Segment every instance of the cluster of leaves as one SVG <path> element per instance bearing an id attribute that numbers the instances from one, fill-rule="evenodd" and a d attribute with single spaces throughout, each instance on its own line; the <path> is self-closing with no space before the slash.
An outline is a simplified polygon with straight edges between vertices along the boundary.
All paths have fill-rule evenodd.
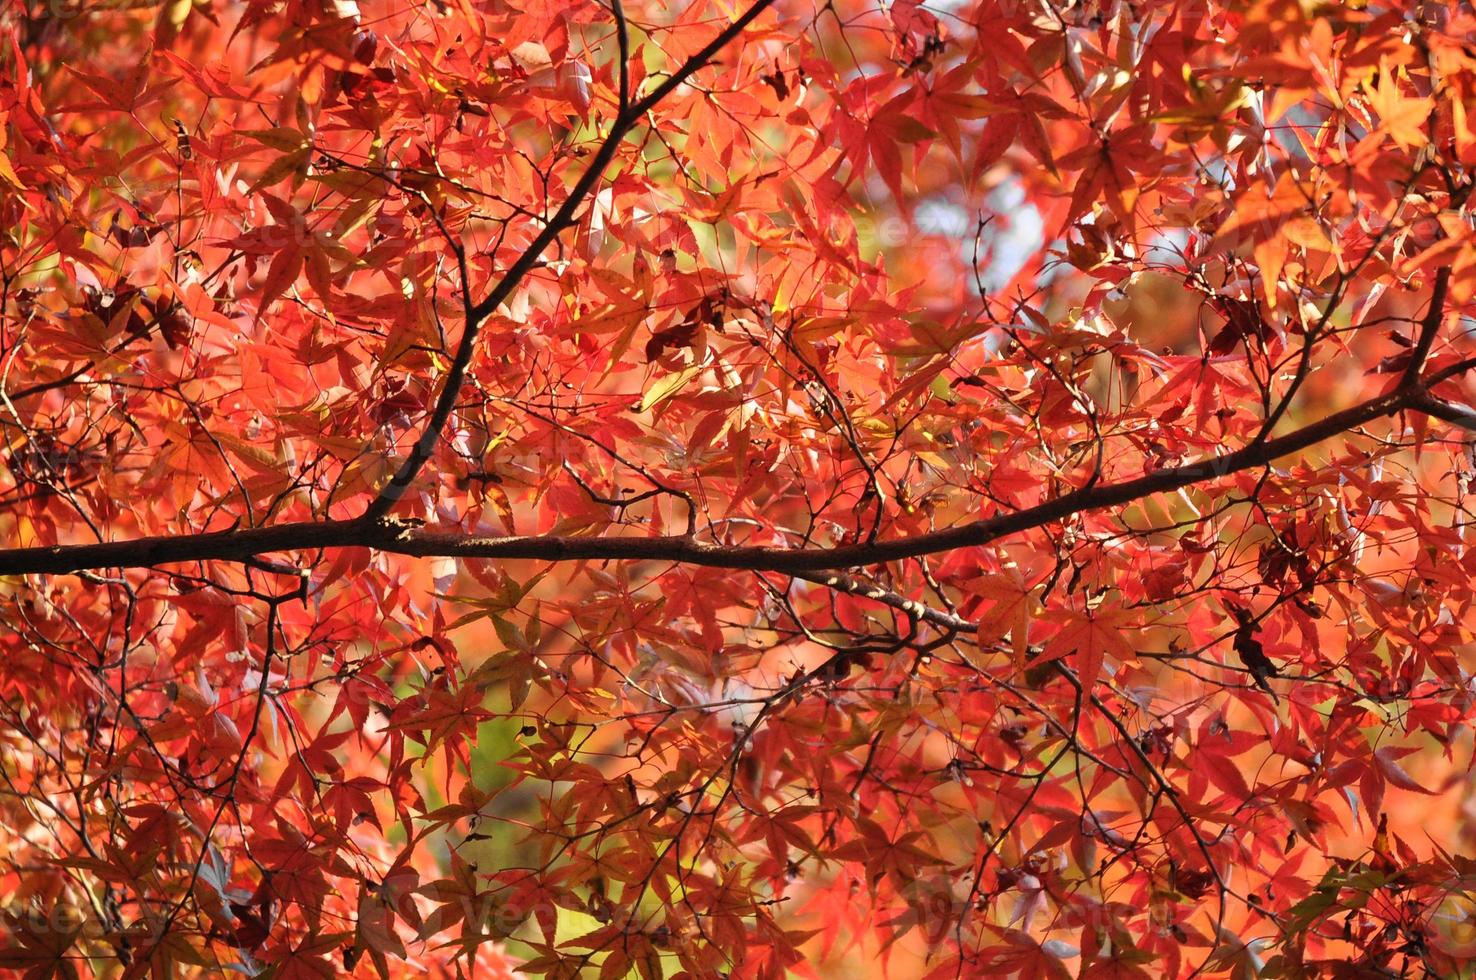
<path id="1" fill-rule="evenodd" d="M 1476 230 L 1467 203 L 1476 175 L 1476 16 L 1458 3 L 756 0 L 753 4 L 467 0 L 19 0 L 0 12 L 0 770 L 0 967 L 27 977 L 246 975 L 784 976 L 861 963 L 905 976 L 1308 976 L 1348 961 L 1372 975 L 1457 975 L 1476 955 L 1476 874 L 1461 797 L 1470 780 L 1476 618 L 1468 492 L 1476 474 L 1468 312 L 1476 314 Z"/>

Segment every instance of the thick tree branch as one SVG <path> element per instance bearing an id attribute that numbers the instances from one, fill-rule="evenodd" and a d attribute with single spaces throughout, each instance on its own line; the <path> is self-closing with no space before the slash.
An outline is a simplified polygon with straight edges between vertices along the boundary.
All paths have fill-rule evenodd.
<path id="1" fill-rule="evenodd" d="M 799 572 L 794 574 L 794 578 L 820 585 L 830 589 L 878 602 L 901 612 L 912 620 L 927 623 L 948 631 L 971 633 L 978 628 L 977 624 L 946 610 L 935 608 L 855 576 L 834 572 Z"/>
<path id="2" fill-rule="evenodd" d="M 1416 399 L 1412 407 L 1417 410 L 1455 425 L 1469 432 L 1476 432 L 1476 410 L 1466 405 L 1437 398 L 1431 395 L 1425 394 Z"/>
<path id="3" fill-rule="evenodd" d="M 975 546 L 1056 522 L 1078 513 L 1105 509 L 1265 465 L 1367 423 L 1410 409 L 1455 421 L 1460 409 L 1433 398 L 1419 378 L 1386 394 L 1351 407 L 1282 436 L 1184 466 L 1167 468 L 1130 480 L 1078 490 L 1024 509 L 925 534 L 831 548 L 798 548 L 716 545 L 684 536 L 642 537 L 484 536 L 419 527 L 392 521 L 368 523 L 361 520 L 307 522 L 179 536 L 159 536 L 123 542 L 0 550 L 0 575 L 73 572 L 110 567 L 141 567 L 208 560 L 241 560 L 266 553 L 360 546 L 409 556 L 561 561 L 586 560 L 658 560 L 729 569 L 797 573 L 854 568 Z"/>
<path id="4" fill-rule="evenodd" d="M 1444 318 L 1446 301 L 1452 270 L 1448 266 L 1440 269 L 1436 274 L 1430 303 L 1401 380 L 1401 385 L 1406 387 L 1416 384 L 1423 370 Z"/>

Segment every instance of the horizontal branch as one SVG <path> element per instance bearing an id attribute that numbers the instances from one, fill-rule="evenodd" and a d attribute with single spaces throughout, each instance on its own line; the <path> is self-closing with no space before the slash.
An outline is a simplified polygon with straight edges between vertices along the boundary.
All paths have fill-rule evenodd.
<path id="1" fill-rule="evenodd" d="M 1191 464 L 1159 470 L 1134 479 L 1078 490 L 1024 509 L 925 534 L 829 548 L 796 548 L 718 545 L 687 537 L 484 536 L 417 526 L 396 521 L 366 523 L 361 520 L 305 522 L 186 535 L 159 536 L 127 541 L 0 550 L 0 575 L 40 573 L 62 574 L 101 568 L 146 567 L 211 560 L 242 560 L 268 553 L 359 547 L 409 556 L 533 560 L 556 562 L 587 560 L 658 560 L 709 567 L 797 574 L 862 567 L 986 544 L 999 538 L 1052 524 L 1075 514 L 1109 508 L 1261 466 L 1372 421 L 1410 409 L 1448 418 L 1457 410 L 1432 398 L 1422 383 L 1414 382 L 1281 436 Z"/>
<path id="2" fill-rule="evenodd" d="M 1448 422 L 1470 432 L 1476 432 L 1476 410 L 1463 404 L 1427 395 L 1415 400 L 1412 408 Z"/>
<path id="3" fill-rule="evenodd" d="M 899 611 L 914 621 L 926 622 L 947 631 L 970 633 L 977 629 L 978 625 L 950 611 L 935 608 L 860 578 L 836 572 L 802 572 L 794 574 L 794 578 L 820 585 L 832 590 L 875 601 Z"/>

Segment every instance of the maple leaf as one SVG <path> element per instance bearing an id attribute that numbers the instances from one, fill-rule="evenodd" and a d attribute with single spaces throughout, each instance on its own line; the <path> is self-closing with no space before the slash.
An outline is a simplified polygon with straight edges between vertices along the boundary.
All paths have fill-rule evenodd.
<path id="1" fill-rule="evenodd" d="M 1137 649 L 1126 633 L 1134 619 L 1126 609 L 1094 613 L 1072 614 L 1053 637 L 1046 643 L 1043 656 L 1048 660 L 1073 656 L 1080 682 L 1089 687 L 1095 684 L 1101 675 L 1110 655 L 1120 664 L 1132 662 L 1137 658 Z"/>
<path id="2" fill-rule="evenodd" d="M 0 15 L 0 844 L 0 970 L 26 977 L 635 976 L 1246 976 L 1339 969 L 1457 975 L 1466 967 L 1458 807 L 1434 805 L 1469 782 L 1473 721 L 1463 656 L 1476 629 L 1471 528 L 1473 373 L 1476 16 L 1462 4 L 1393 7 L 1288 3 L 1050 4 L 841 0 L 808 13 L 775 0 L 508 4 L 348 0 L 72 4 L 58 0 L 42 16 Z M 1386 807 L 1392 787 L 1432 806 Z"/>

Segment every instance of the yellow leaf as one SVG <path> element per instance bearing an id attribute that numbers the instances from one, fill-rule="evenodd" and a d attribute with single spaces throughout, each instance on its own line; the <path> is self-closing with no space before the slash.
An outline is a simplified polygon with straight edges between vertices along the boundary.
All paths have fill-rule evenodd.
<path id="1" fill-rule="evenodd" d="M 646 391 L 642 399 L 639 410 L 645 412 L 682 389 L 702 371 L 701 365 L 692 365 L 680 371 L 661 378 Z"/>

